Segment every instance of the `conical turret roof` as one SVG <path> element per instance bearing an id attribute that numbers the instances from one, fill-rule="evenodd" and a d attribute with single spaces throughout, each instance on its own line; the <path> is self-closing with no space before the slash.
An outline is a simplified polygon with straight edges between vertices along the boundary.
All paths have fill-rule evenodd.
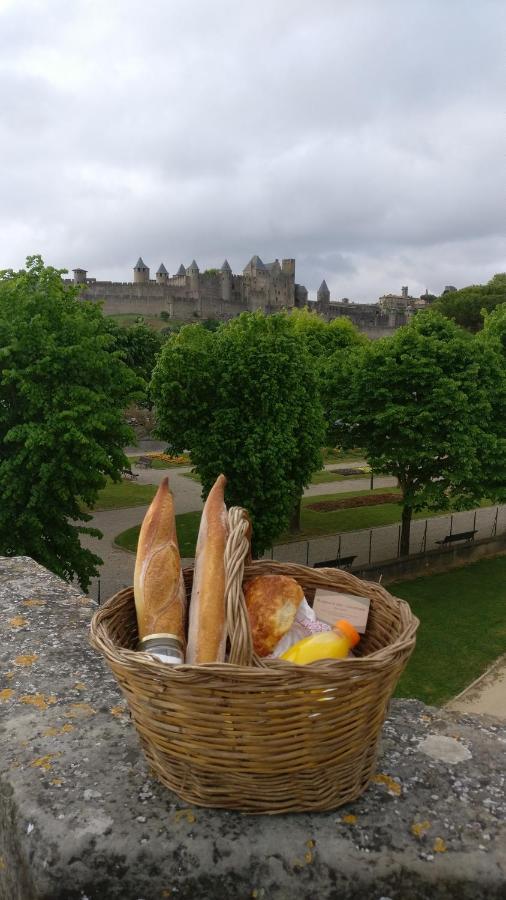
<path id="1" fill-rule="evenodd" d="M 326 279 L 324 279 L 321 284 L 319 290 L 318 288 L 318 293 L 330 293 L 329 289 L 325 280 Z"/>
<path id="2" fill-rule="evenodd" d="M 245 273 L 251 272 L 254 269 L 259 270 L 266 271 L 266 268 L 263 262 L 258 255 L 254 255 L 245 267 L 243 271 Z"/>
<path id="3" fill-rule="evenodd" d="M 134 268 L 137 269 L 146 269 L 148 268 L 140 256 Z"/>
<path id="4" fill-rule="evenodd" d="M 187 271 L 195 271 L 199 272 L 199 268 L 194 258 L 189 266 Z"/>
<path id="5" fill-rule="evenodd" d="M 182 276 L 186 275 L 186 269 L 184 265 L 185 264 L 181 264 L 177 272 L 177 273 L 178 276 Z"/>
<path id="6" fill-rule="evenodd" d="M 157 271 L 157 274 L 162 274 L 167 275 L 169 274 L 166 268 L 163 263 L 161 263 Z"/>
<path id="7" fill-rule="evenodd" d="M 221 267 L 221 271 L 224 272 L 230 272 L 232 271 L 227 259 L 225 259 Z"/>

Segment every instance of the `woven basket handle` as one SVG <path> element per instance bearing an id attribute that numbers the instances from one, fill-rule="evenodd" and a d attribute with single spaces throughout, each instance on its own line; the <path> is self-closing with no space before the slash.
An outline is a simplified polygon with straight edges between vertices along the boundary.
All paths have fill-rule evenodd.
<path id="1" fill-rule="evenodd" d="M 243 588 L 244 567 L 250 553 L 250 533 L 251 525 L 246 511 L 239 507 L 231 507 L 228 514 L 229 528 L 229 535 L 225 552 L 225 574 L 226 578 L 225 597 L 228 635 L 230 642 L 229 663 L 248 666 L 254 663 L 258 665 L 258 657 L 254 654 L 248 615 L 245 603 Z"/>

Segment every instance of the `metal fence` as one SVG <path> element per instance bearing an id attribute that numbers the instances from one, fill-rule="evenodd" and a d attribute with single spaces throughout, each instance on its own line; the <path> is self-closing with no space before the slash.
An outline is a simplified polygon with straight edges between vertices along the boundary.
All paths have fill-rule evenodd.
<path id="1" fill-rule="evenodd" d="M 311 566 L 340 559 L 342 567 L 360 566 L 393 560 L 400 556 L 401 524 L 395 524 L 357 531 L 337 533 L 307 540 L 275 545 L 264 557 Z M 484 539 L 506 532 L 506 504 L 423 519 L 414 519 L 411 524 L 410 545 L 410 555 L 461 545 L 465 540 Z M 470 538 L 461 537 L 473 533 Z"/>

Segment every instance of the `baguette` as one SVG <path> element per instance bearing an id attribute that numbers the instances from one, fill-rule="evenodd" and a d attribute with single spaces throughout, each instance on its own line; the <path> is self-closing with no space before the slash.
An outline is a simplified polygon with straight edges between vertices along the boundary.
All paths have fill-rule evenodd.
<path id="1" fill-rule="evenodd" d="M 140 639 L 152 634 L 162 633 L 175 635 L 185 647 L 186 596 L 176 532 L 173 496 L 169 489 L 167 476 L 162 481 L 156 494 L 144 518 L 140 531 L 134 577 L 134 593 L 139 635 Z"/>
<path id="2" fill-rule="evenodd" d="M 222 662 L 225 658 L 226 631 L 225 596 L 225 571 L 224 556 L 228 533 L 228 520 L 224 497 L 226 479 L 224 475 L 220 475 L 213 486 L 206 500 L 202 514 L 196 550 L 194 576 L 189 615 L 188 644 L 186 662 L 195 665 L 212 662 Z"/>

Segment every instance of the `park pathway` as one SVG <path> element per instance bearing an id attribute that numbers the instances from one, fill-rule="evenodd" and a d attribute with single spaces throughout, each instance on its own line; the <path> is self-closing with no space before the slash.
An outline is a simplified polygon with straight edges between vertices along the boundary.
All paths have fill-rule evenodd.
<path id="1" fill-rule="evenodd" d="M 135 559 L 132 554 L 115 546 L 114 539 L 121 532 L 140 523 L 146 513 L 148 505 L 116 509 L 97 511 L 87 525 L 99 529 L 103 534 L 102 540 L 86 535 L 81 536 L 82 545 L 104 559 L 100 575 L 100 594 L 102 599 L 123 588 L 132 584 Z M 143 484 L 160 484 L 163 478 L 168 475 L 171 489 L 174 495 L 178 514 L 201 510 L 203 505 L 201 497 L 201 484 L 191 479 L 184 477 L 184 473 L 191 471 L 191 466 L 178 467 L 177 469 L 144 469 L 134 465 L 132 469 L 137 476 L 136 483 Z M 304 496 L 311 496 L 369 489 L 370 478 L 351 478 L 340 481 L 310 486 L 305 492 Z M 394 487 L 397 480 L 387 477 L 379 477 L 374 480 L 374 487 Z M 93 599 L 98 599 L 98 579 L 93 579 L 88 592 Z M 325 468 L 336 468 L 335 463 Z"/>
<path id="2" fill-rule="evenodd" d="M 467 714 L 482 714 L 491 715 L 506 721 L 506 655 L 503 655 L 479 678 L 470 685 L 460 694 L 447 704 L 447 708 Z"/>

